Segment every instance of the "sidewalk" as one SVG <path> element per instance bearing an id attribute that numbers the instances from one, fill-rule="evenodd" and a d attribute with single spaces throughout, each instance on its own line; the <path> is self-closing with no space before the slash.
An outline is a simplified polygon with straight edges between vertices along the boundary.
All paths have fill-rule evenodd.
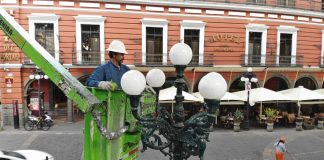
<path id="1" fill-rule="evenodd" d="M 82 119 L 79 119 L 74 122 L 67 122 L 66 118 L 62 117 L 60 118 L 55 118 L 54 121 L 54 126 L 53 126 L 47 131 L 43 131 L 46 132 L 56 131 L 63 132 L 83 132 L 83 128 L 84 124 Z M 29 132 L 25 130 L 23 124 L 20 124 L 20 128 L 18 129 L 14 129 L 14 126 L 10 126 L 6 125 L 4 126 L 4 130 L 2 131 L 0 131 L 0 133 L 9 132 L 20 132 L 24 131 Z M 35 129 L 32 131 L 41 131 L 43 130 L 39 130 Z"/>

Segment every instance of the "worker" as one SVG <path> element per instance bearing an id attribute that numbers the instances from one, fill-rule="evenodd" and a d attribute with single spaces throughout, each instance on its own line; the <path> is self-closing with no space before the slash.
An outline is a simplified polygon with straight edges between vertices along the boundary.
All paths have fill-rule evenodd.
<path id="1" fill-rule="evenodd" d="M 92 87 L 98 87 L 102 89 L 109 90 L 115 90 L 115 86 L 117 83 L 117 89 L 121 90 L 121 77 L 130 69 L 126 65 L 122 64 L 124 57 L 127 52 L 125 46 L 123 42 L 119 40 L 113 40 L 110 44 L 107 50 L 109 55 L 110 59 L 107 63 L 96 68 L 95 70 L 88 79 L 86 83 L 87 86 Z"/>

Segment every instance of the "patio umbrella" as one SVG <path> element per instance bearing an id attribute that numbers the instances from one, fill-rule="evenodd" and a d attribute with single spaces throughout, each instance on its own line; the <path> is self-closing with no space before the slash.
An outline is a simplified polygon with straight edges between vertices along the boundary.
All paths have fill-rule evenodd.
<path id="1" fill-rule="evenodd" d="M 270 90 L 266 88 L 260 87 L 261 88 L 257 88 L 251 89 L 249 97 L 249 102 L 252 106 L 257 102 L 261 102 L 261 103 L 265 102 L 280 101 L 289 101 L 293 100 L 289 97 L 277 92 Z M 244 91 L 233 92 L 233 94 L 243 98 L 246 102 L 247 100 L 247 92 L 246 90 L 242 90 Z M 260 118 L 262 114 L 262 103 L 260 106 Z"/>
<path id="2" fill-rule="evenodd" d="M 323 89 L 312 90 L 314 91 L 323 95 L 324 95 L 324 89 L 322 88 Z"/>
<path id="3" fill-rule="evenodd" d="M 324 95 L 321 94 L 317 92 L 307 89 L 302 86 L 300 86 L 296 88 L 286 89 L 288 90 L 279 91 L 279 93 L 281 93 L 292 98 L 295 101 L 297 101 L 297 104 L 299 108 L 298 111 L 298 116 L 300 116 L 300 104 L 312 104 L 308 101 L 313 100 L 324 100 Z"/>
<path id="4" fill-rule="evenodd" d="M 289 97 L 277 92 L 270 90 L 266 88 L 260 87 L 261 88 L 257 88 L 251 89 L 249 97 L 249 100 L 251 105 L 257 102 L 261 102 L 278 101 L 290 101 L 293 99 Z M 233 92 L 233 94 L 240 97 L 246 101 L 247 101 L 247 92 L 246 90 L 242 90 L 244 91 Z"/>
<path id="5" fill-rule="evenodd" d="M 173 86 L 165 89 L 160 90 L 159 95 L 159 102 L 162 103 L 175 103 L 175 97 L 177 90 L 177 88 Z M 203 102 L 203 99 L 202 101 L 198 98 L 188 93 L 189 92 L 182 91 L 182 95 L 184 96 L 184 100 L 185 104 L 187 102 Z"/>
<path id="6" fill-rule="evenodd" d="M 221 99 L 221 100 L 220 104 L 223 105 L 242 105 L 244 104 L 244 100 L 241 98 L 229 92 L 226 92 L 224 96 Z M 191 94 L 198 98 L 202 101 L 204 101 L 204 99 L 199 92 L 196 92 Z"/>

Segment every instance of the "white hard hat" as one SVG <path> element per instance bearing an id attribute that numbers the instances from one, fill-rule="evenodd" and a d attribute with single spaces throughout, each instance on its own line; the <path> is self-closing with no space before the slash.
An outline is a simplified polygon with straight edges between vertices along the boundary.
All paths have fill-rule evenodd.
<path id="1" fill-rule="evenodd" d="M 108 51 L 110 51 L 120 53 L 127 54 L 127 52 L 125 46 L 123 42 L 119 40 L 113 40 L 110 44 L 107 50 Z"/>

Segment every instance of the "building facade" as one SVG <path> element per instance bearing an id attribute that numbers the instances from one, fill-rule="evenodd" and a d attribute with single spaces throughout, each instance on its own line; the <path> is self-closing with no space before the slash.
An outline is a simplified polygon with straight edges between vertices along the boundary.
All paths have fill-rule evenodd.
<path id="1" fill-rule="evenodd" d="M 259 80 L 253 87 L 264 87 L 277 91 L 302 85 L 310 89 L 318 89 L 323 87 L 324 77 L 323 69 L 324 39 L 324 7 L 321 0 L 192 0 L 154 0 L 150 1 L 140 0 L 125 0 L 121 1 L 113 0 L 90 0 L 86 1 L 52 0 L 1 0 L 0 5 L 34 38 L 58 61 L 78 79 L 84 83 L 95 67 L 106 62 L 110 58 L 105 51 L 112 40 L 117 39 L 121 40 L 125 43 L 128 53 L 125 57 L 124 63 L 135 69 L 145 73 L 155 67 L 162 69 L 168 78 L 164 87 L 170 86 L 175 78 L 175 71 L 170 62 L 168 54 L 171 47 L 178 42 L 183 42 L 189 45 L 193 51 L 193 59 L 185 71 L 186 90 L 190 92 L 196 92 L 200 78 L 209 72 L 220 72 L 228 83 L 228 90 L 231 92 L 244 89 L 244 84 L 239 80 L 248 67 L 252 67 Z M 37 68 L 1 30 L 0 33 L 0 98 L 2 105 L 4 124 L 12 124 L 12 110 L 13 102 L 18 100 L 21 117 L 27 105 L 31 104 L 38 105 L 38 91 L 44 92 L 44 109 L 50 111 L 62 109 L 67 114 L 66 107 L 72 105 L 60 90 L 48 79 L 30 79 L 30 75 L 34 75 Z"/>

